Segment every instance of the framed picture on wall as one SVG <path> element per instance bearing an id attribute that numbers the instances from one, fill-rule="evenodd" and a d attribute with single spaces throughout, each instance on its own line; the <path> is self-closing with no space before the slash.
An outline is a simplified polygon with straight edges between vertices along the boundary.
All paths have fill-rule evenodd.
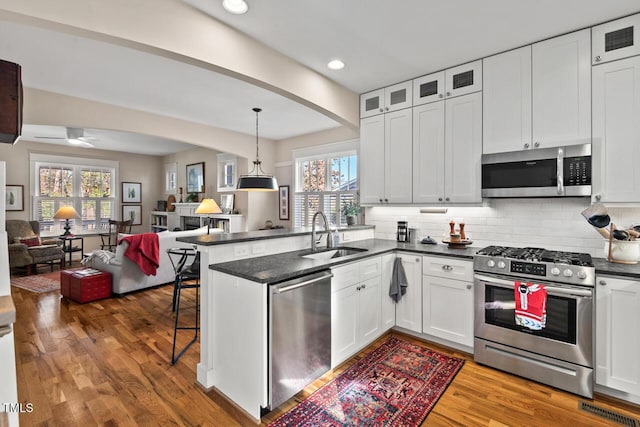
<path id="1" fill-rule="evenodd" d="M 141 182 L 122 182 L 122 203 L 141 203 Z"/>
<path id="2" fill-rule="evenodd" d="M 6 211 L 24 211 L 24 185 L 6 185 Z"/>
<path id="3" fill-rule="evenodd" d="M 283 186 L 279 186 L 279 220 L 289 220 L 290 216 L 289 201 L 289 188 L 288 184 Z"/>
<path id="4" fill-rule="evenodd" d="M 187 184 L 187 193 L 197 193 L 204 192 L 205 180 L 205 162 L 199 162 L 201 163 L 190 164 L 186 166 Z"/>
<path id="5" fill-rule="evenodd" d="M 122 220 L 124 221 L 132 219 L 132 225 L 142 225 L 141 214 L 141 205 L 122 205 Z"/>

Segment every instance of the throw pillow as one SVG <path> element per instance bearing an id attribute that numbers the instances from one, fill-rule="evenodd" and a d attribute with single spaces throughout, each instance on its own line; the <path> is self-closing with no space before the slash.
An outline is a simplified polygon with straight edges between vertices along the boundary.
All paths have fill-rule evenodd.
<path id="1" fill-rule="evenodd" d="M 40 237 L 38 236 L 34 236 L 36 237 L 16 237 L 14 240 L 15 243 L 20 243 L 24 244 L 29 247 L 42 245 L 41 244 Z"/>

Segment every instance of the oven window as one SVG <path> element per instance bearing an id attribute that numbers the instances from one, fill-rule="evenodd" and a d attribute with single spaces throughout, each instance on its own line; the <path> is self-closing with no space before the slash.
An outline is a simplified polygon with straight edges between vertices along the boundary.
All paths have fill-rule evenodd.
<path id="1" fill-rule="evenodd" d="M 482 165 L 482 189 L 505 188 L 542 187 L 555 187 L 557 184 L 557 159 L 546 159 L 544 160 L 510 162 L 504 163 L 486 164 Z"/>
<path id="2" fill-rule="evenodd" d="M 539 331 L 534 331 L 515 324 L 515 309 L 485 309 L 485 323 L 526 333 L 572 344 L 576 344 L 576 309 L 577 303 L 575 299 L 547 295 L 547 314 L 546 327 Z M 485 284 L 485 302 L 504 302 L 512 305 L 515 303 L 514 296 L 514 290 Z"/>

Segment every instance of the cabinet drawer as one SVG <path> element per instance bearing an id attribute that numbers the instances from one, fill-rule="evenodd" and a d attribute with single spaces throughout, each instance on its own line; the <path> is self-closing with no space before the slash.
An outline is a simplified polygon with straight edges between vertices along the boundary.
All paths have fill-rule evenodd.
<path id="1" fill-rule="evenodd" d="M 332 279 L 332 293 L 340 290 L 359 282 L 360 280 L 360 274 L 359 263 L 351 263 L 349 264 L 343 265 L 330 269 L 334 276 Z"/>
<path id="2" fill-rule="evenodd" d="M 473 281 L 473 265 L 472 261 L 451 258 L 441 257 L 423 256 L 423 274 L 433 276 L 466 281 L 470 282 Z"/>
<path id="3" fill-rule="evenodd" d="M 381 275 L 381 257 L 375 257 L 369 258 L 359 263 L 360 281 L 364 281 L 370 278 L 376 277 Z"/>

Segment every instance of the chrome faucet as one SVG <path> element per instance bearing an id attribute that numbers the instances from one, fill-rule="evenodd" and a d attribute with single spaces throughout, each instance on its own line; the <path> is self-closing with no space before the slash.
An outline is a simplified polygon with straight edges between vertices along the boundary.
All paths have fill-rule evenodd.
<path id="1" fill-rule="evenodd" d="M 312 237 L 311 248 L 314 253 L 317 249 L 317 245 L 321 239 L 316 239 L 316 219 L 319 214 L 324 222 L 324 226 L 327 233 L 327 248 L 333 248 L 333 242 L 331 238 L 331 235 L 328 224 L 328 221 L 325 215 L 322 211 L 317 211 L 314 215 L 312 221 Z"/>

